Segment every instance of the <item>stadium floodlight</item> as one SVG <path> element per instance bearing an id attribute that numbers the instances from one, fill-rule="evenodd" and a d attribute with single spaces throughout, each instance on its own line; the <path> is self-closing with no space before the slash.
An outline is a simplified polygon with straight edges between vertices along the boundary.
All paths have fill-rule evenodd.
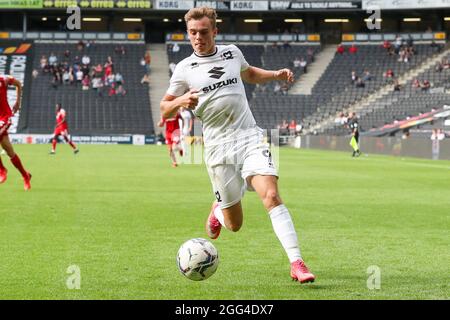
<path id="1" fill-rule="evenodd" d="M 444 21 L 450 21 L 450 17 L 444 17 Z"/>
<path id="2" fill-rule="evenodd" d="M 142 22 L 142 19 L 140 18 L 123 18 L 123 21 L 126 22 Z"/>
<path id="3" fill-rule="evenodd" d="M 56 20 L 58 21 L 61 21 L 61 18 L 59 17 L 58 16 Z"/>
<path id="4" fill-rule="evenodd" d="M 363 20 L 366 22 L 371 22 L 374 20 L 372 19 L 367 19 L 367 18 Z M 375 19 L 376 22 L 381 22 L 384 20 L 380 18 L 379 19 Z"/>
<path id="5" fill-rule="evenodd" d="M 86 22 L 100 22 L 101 20 L 101 18 L 97 18 L 92 17 L 88 18 L 83 18 L 82 20 Z"/>
<path id="6" fill-rule="evenodd" d="M 403 21 L 406 22 L 420 22 L 421 20 L 421 18 L 404 18 Z"/>
<path id="7" fill-rule="evenodd" d="M 163 21 L 164 22 L 168 22 L 171 21 L 167 18 L 164 18 Z"/>
<path id="8" fill-rule="evenodd" d="M 289 23 L 299 23 L 303 22 L 303 19 L 284 19 L 284 22 Z"/>
<path id="9" fill-rule="evenodd" d="M 247 23 L 261 23 L 264 21 L 261 19 L 244 19 L 244 22 Z"/>
<path id="10" fill-rule="evenodd" d="M 47 21 L 47 17 L 42 17 L 42 21 Z"/>
<path id="11" fill-rule="evenodd" d="M 329 23 L 348 23 L 349 21 L 349 19 L 325 19 L 324 22 Z"/>
<path id="12" fill-rule="evenodd" d="M 216 19 L 216 23 L 220 23 L 224 21 L 221 19 Z"/>

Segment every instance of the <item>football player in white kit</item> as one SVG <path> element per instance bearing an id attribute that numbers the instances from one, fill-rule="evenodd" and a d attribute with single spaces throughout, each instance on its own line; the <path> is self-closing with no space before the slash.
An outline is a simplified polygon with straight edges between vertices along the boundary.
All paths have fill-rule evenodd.
<path id="1" fill-rule="evenodd" d="M 188 11 L 185 16 L 188 34 L 194 53 L 178 63 L 170 81 L 170 85 L 160 104 L 162 117 L 170 117 L 182 107 L 192 109 L 195 116 L 202 121 L 205 150 L 205 161 L 216 198 L 206 223 L 206 229 L 210 238 L 217 239 L 222 227 L 235 232 L 239 230 L 243 221 L 241 199 L 246 189 L 257 192 L 270 216 L 274 231 L 286 252 L 291 264 L 290 276 L 301 283 L 313 282 L 315 277 L 308 269 L 301 256 L 296 232 L 289 212 L 279 196 L 278 187 L 278 174 L 271 157 L 269 145 L 264 142 L 263 130 L 257 126 L 247 102 L 243 81 L 253 84 L 275 81 L 294 82 L 292 70 L 286 69 L 271 71 L 250 66 L 239 49 L 234 45 L 216 45 L 215 40 L 217 33 L 216 20 L 217 16 L 215 10 L 207 7 L 198 7 Z"/>

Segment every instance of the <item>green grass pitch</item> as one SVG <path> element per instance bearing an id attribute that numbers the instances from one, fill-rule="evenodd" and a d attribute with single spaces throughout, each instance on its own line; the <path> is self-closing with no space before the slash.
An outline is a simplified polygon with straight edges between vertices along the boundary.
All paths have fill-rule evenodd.
<path id="1" fill-rule="evenodd" d="M 172 169 L 164 146 L 104 146 L 82 145 L 80 154 L 74 156 L 68 146 L 59 145 L 56 156 L 48 155 L 49 145 L 18 145 L 16 150 L 33 175 L 31 192 L 24 192 L 21 177 L 4 156 L 3 161 L 9 170 L 8 182 L 0 186 L 0 299 L 331 299 L 448 299 L 450 295 L 449 277 L 450 273 L 450 162 L 368 155 L 353 160 L 348 153 L 281 148 L 280 153 L 280 190 L 282 198 L 290 210 L 299 236 L 303 257 L 317 278 L 315 283 L 304 285 L 290 281 L 288 260 L 272 229 L 271 222 L 255 193 L 247 193 L 243 199 L 244 225 L 238 233 L 224 231 L 214 243 L 220 253 L 220 263 L 216 274 L 206 281 L 196 282 L 186 279 L 178 272 L 175 258 L 179 246 L 191 237 L 206 237 L 204 223 L 214 198 L 204 165 L 184 165 Z M 69 290 L 66 283 L 70 275 L 66 269 L 71 265 L 78 265 L 81 276 L 80 289 Z M 381 289 L 368 289 L 369 266 L 377 266 L 381 273 Z"/>

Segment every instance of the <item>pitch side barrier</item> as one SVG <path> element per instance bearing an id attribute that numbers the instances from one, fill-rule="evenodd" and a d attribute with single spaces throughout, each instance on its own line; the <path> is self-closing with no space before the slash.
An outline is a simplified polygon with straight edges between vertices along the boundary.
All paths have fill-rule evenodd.
<path id="1" fill-rule="evenodd" d="M 74 143 L 79 144 L 129 144 L 136 145 L 157 144 L 157 137 L 153 135 L 148 135 L 130 134 L 128 135 L 72 135 L 71 138 Z M 46 144 L 50 143 L 53 136 L 52 134 L 9 134 L 12 144 Z"/>
<path id="2" fill-rule="evenodd" d="M 441 141 L 437 140 L 414 138 L 403 139 L 395 137 L 360 137 L 359 145 L 362 152 L 366 154 L 380 154 L 405 157 L 413 157 L 437 160 L 450 160 L 450 139 L 447 138 Z M 331 136 L 314 136 L 308 135 L 306 136 L 299 136 L 291 139 L 289 144 L 293 147 L 311 149 L 317 149 L 350 152 L 353 150 L 349 144 L 351 137 Z"/>

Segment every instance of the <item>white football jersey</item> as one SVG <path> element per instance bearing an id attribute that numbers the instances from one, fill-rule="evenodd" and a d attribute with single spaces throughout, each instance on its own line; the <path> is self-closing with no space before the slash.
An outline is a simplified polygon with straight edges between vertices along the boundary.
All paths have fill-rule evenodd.
<path id="1" fill-rule="evenodd" d="M 214 53 L 206 56 L 199 56 L 195 53 L 178 63 L 172 76 L 167 94 L 174 96 L 180 96 L 192 89 L 198 90 L 199 102 L 193 113 L 202 121 L 205 146 L 213 146 L 237 140 L 244 136 L 250 136 L 261 131 L 257 126 L 248 104 L 244 86 L 240 75 L 241 71 L 246 70 L 249 66 L 242 53 L 235 45 L 217 45 Z"/>

